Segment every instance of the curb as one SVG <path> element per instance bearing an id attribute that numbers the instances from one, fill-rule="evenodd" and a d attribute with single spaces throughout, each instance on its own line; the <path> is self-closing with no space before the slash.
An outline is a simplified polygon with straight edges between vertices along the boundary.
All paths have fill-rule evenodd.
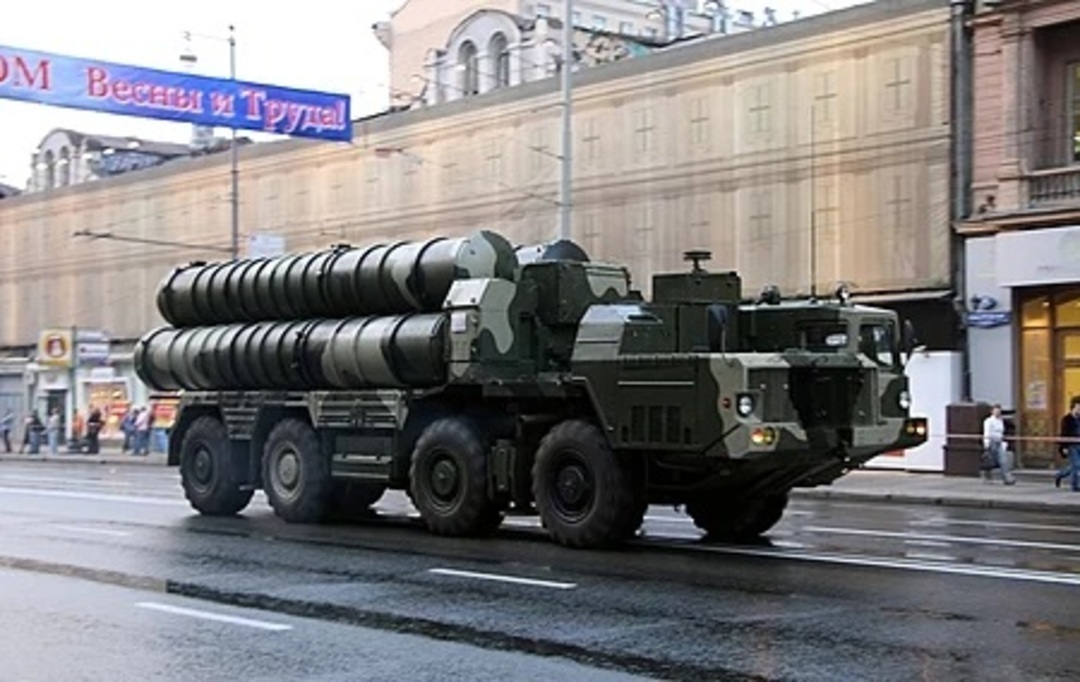
<path id="1" fill-rule="evenodd" d="M 907 493 L 874 493 L 859 491 L 843 491 L 823 489 L 800 489 L 792 492 L 792 496 L 816 499 L 830 499 L 891 504 L 910 504 L 1024 511 L 1073 513 L 1080 512 L 1080 494 L 1075 501 L 1055 502 L 1029 500 L 1016 500 L 997 498 L 976 498 L 951 495 L 931 494 L 924 495 Z"/>
<path id="2" fill-rule="evenodd" d="M 0 462 L 5 461 L 24 463 L 66 463 L 112 465 L 153 466 L 167 467 L 167 455 L 160 453 L 154 453 L 148 456 L 135 456 L 119 454 L 106 454 L 90 455 L 73 453 L 52 455 L 48 454 L 31 455 L 11 453 L 0 454 Z"/>

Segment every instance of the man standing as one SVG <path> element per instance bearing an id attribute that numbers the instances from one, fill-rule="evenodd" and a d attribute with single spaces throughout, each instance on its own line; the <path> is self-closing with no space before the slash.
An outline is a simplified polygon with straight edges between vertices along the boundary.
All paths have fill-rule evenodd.
<path id="1" fill-rule="evenodd" d="M 11 408 L 7 408 L 4 414 L 0 419 L 0 439 L 3 441 L 7 454 L 12 452 L 10 437 L 11 432 L 14 427 L 14 421 L 15 417 Z"/>
<path id="2" fill-rule="evenodd" d="M 990 457 L 990 461 L 1000 468 L 1004 484 L 1009 485 L 1015 484 L 1015 478 L 1012 473 L 1011 458 L 1006 449 L 1005 438 L 1005 425 L 1001 415 L 1001 408 L 1000 404 L 994 404 L 991 409 L 991 414 L 983 421 L 983 445 Z M 992 474 L 987 470 L 987 478 Z"/>
<path id="3" fill-rule="evenodd" d="M 1061 456 L 1067 460 L 1066 466 L 1060 469 L 1055 477 L 1055 486 L 1060 487 L 1062 480 L 1069 476 L 1073 492 L 1080 492 L 1080 397 L 1073 397 L 1070 403 L 1070 411 L 1062 417 L 1059 431 Z"/>

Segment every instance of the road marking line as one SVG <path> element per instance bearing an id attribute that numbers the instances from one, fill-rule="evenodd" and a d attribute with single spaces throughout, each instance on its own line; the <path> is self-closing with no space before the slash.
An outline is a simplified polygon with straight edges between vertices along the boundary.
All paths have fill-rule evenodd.
<path id="1" fill-rule="evenodd" d="M 577 587 L 577 583 L 570 583 L 549 581 L 496 574 L 481 573 L 443 568 L 431 568 L 428 572 L 443 575 L 470 578 L 534 586 L 547 587 L 557 589 L 572 589 Z"/>
<path id="2" fill-rule="evenodd" d="M 163 506 L 188 506 L 185 501 L 127 495 L 114 495 L 99 493 L 50 490 L 27 488 L 0 487 L 0 494 L 25 495 L 33 496 L 56 497 L 70 499 L 79 499 L 93 501 L 119 502 Z"/>
<path id="3" fill-rule="evenodd" d="M 825 533 L 911 540 L 936 541 L 957 544 L 991 545 L 1035 549 L 1043 549 L 1076 552 L 1080 552 L 1080 545 L 1074 545 L 988 538 L 925 534 L 830 527 L 814 526 L 804 526 L 802 530 L 815 533 Z"/>
<path id="4" fill-rule="evenodd" d="M 71 532 L 79 533 L 96 534 L 117 537 L 127 537 L 131 535 L 130 532 L 96 528 L 64 525 L 53 526 L 59 530 L 65 530 Z"/>
<path id="5" fill-rule="evenodd" d="M 1041 530 L 1072 533 L 1080 533 L 1080 527 L 1073 526 L 1008 522 L 981 521 L 943 518 L 913 521 L 910 525 L 915 526 L 930 526 L 939 527 L 955 525 L 960 526 L 968 526 L 989 527 L 1026 530 Z"/>
<path id="6" fill-rule="evenodd" d="M 250 627 L 272 631 L 286 631 L 294 628 L 290 625 L 263 621 L 192 609 L 154 602 L 140 602 L 135 605 L 142 608 L 178 615 Z"/>
<path id="7" fill-rule="evenodd" d="M 765 549 L 699 546 L 692 549 L 699 551 L 730 555 L 750 556 L 833 564 L 950 574 L 1080 586 L 1080 575 L 1031 570 L 976 566 L 972 565 L 926 562 L 915 560 L 878 558 L 862 555 L 834 555 L 787 551 L 772 551 Z"/>
<path id="8" fill-rule="evenodd" d="M 7 481 L 39 482 L 58 483 L 63 485 L 82 484 L 105 486 L 131 487 L 134 482 L 119 480 L 89 479 L 85 478 L 66 478 L 56 477 L 34 476 L 14 474 L 8 474 L 0 476 L 0 480 Z"/>

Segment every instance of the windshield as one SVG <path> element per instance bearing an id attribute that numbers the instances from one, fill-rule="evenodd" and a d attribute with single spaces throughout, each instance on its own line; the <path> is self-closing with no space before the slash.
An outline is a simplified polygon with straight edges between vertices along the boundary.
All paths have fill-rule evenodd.
<path id="1" fill-rule="evenodd" d="M 895 327 L 892 323 L 861 324 L 859 335 L 859 351 L 880 366 L 891 367 L 899 365 L 899 358 Z"/>
<path id="2" fill-rule="evenodd" d="M 846 323 L 835 322 L 806 324 L 799 327 L 799 347 L 812 352 L 838 352 L 845 349 L 848 345 L 848 331 Z"/>

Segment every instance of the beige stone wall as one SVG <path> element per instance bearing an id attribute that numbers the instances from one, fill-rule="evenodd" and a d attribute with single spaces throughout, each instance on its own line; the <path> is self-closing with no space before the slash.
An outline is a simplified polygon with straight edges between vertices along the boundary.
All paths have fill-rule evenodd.
<path id="1" fill-rule="evenodd" d="M 823 289 L 842 279 L 865 291 L 938 287 L 948 282 L 948 98 L 946 10 L 935 10 L 825 31 L 828 23 L 810 24 L 805 36 L 778 41 L 762 30 L 737 43 L 702 45 L 591 70 L 575 89 L 574 237 L 596 257 L 630 264 L 637 285 L 647 289 L 651 272 L 682 267 L 682 251 L 707 247 L 716 254 L 709 267 L 739 269 L 748 292 L 774 281 L 787 293 L 808 292 L 811 208 L 816 216 L 818 284 Z M 354 145 L 283 142 L 245 150 L 241 164 L 242 228 L 245 235 L 260 231 L 285 234 L 290 251 L 341 243 L 462 234 L 480 228 L 497 229 L 521 244 L 557 237 L 559 107 L 554 84 L 539 83 L 440 107 L 357 123 Z M 0 202 L 0 347 L 32 343 L 44 325 L 103 327 L 115 338 L 134 338 L 160 322 L 152 300 L 157 284 L 173 265 L 195 257 L 214 258 L 221 254 L 71 237 L 76 228 L 226 247 L 229 241 L 228 158 L 192 160 L 92 185 Z M 403 150 L 378 155 L 376 148 Z"/>

